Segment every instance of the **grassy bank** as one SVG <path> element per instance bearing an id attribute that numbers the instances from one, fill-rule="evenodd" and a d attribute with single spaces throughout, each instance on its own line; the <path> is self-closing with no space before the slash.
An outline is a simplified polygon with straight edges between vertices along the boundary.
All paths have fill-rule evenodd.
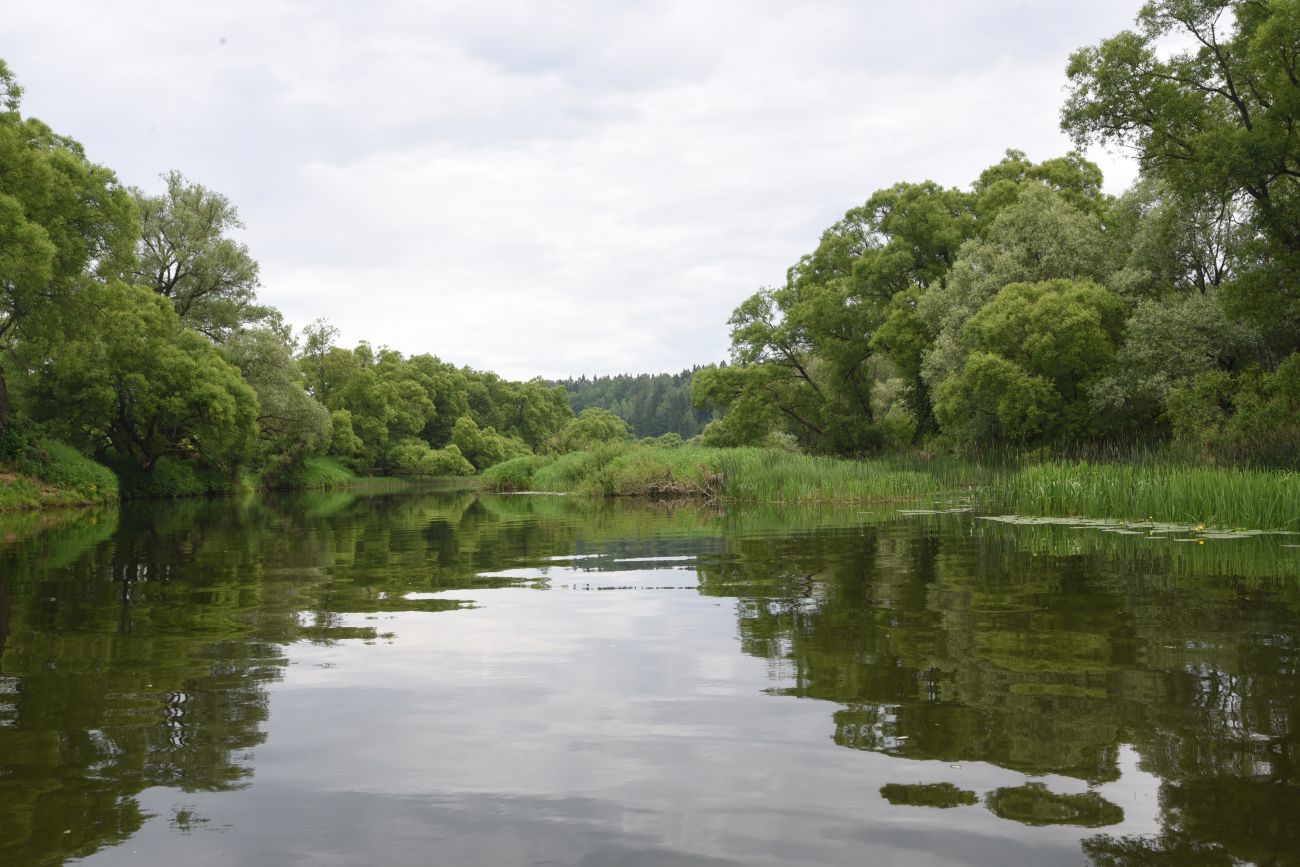
<path id="1" fill-rule="evenodd" d="M 37 439 L 26 445 L 0 468 L 0 512 L 53 507 L 106 504 L 118 500 L 120 492 L 118 480 L 111 470 L 96 463 L 65 444 L 49 439 Z"/>
<path id="2" fill-rule="evenodd" d="M 636 445 L 607 447 L 550 458 L 536 456 L 522 457 L 488 469 L 482 478 L 489 489 L 503 491 L 569 492 L 594 496 L 645 496 L 659 498 L 699 497 L 707 500 L 780 504 L 855 503 L 910 501 L 925 497 L 956 498 L 967 495 L 984 474 L 979 466 L 942 460 L 929 467 L 903 460 L 857 461 L 799 455 L 781 451 L 753 448 L 653 447 Z"/>
<path id="3" fill-rule="evenodd" d="M 808 456 L 761 449 L 657 448 L 635 445 L 610 447 L 551 458 L 530 456 L 493 467 L 484 474 L 485 485 L 496 491 L 569 492 L 592 496 L 644 496 L 662 498 L 699 498 L 707 501 L 782 504 L 855 504 L 920 502 L 944 507 L 971 506 L 980 510 L 1028 515 L 1079 516 L 1270 529 L 1300 529 L 1300 473 L 1190 466 L 1148 457 L 1110 463 L 1023 461 L 1004 456 L 988 463 L 948 458 L 890 457 L 859 461 Z"/>
<path id="4" fill-rule="evenodd" d="M 406 488 L 411 482 L 404 478 L 359 476 L 330 457 L 311 457 L 271 479 L 243 473 L 232 477 L 177 459 L 162 457 L 149 473 L 129 464 L 112 469 L 97 463 L 66 444 L 45 438 L 27 441 L 11 458 L 0 463 L 0 513 L 76 506 L 107 505 L 123 499 L 160 499 L 244 493 L 260 490 L 330 490 L 356 488 L 394 490 Z"/>

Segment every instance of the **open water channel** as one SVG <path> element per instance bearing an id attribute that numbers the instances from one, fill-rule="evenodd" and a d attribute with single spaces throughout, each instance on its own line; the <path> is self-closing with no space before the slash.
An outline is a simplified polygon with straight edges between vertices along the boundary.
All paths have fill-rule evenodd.
<path id="1" fill-rule="evenodd" d="M 904 514 L 895 509 L 717 509 L 464 492 L 351 493 L 141 504 L 75 516 L 23 515 L 0 520 L 0 865 L 591 865 L 1290 864 L 1300 862 L 1300 535 L 1200 539 L 1191 531 L 1006 523 L 967 514 Z"/>

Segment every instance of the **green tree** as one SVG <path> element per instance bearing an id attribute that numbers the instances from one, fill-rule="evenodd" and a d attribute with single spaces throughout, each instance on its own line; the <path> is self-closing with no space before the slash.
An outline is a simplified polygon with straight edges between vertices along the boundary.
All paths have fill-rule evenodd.
<path id="1" fill-rule="evenodd" d="M 1300 353 L 1295 353 L 1271 373 L 1254 365 L 1236 374 L 1221 370 L 1209 371 L 1179 384 L 1168 393 L 1169 414 L 1177 436 L 1202 448 L 1210 459 L 1221 456 L 1231 459 L 1270 459 L 1291 463 L 1300 447 Z"/>
<path id="2" fill-rule="evenodd" d="M 185 324 L 219 343 L 244 325 L 267 318 L 269 311 L 255 303 L 260 271 L 245 245 L 228 236 L 244 226 L 234 205 L 224 195 L 187 181 L 178 171 L 165 174 L 166 192 L 156 197 L 133 191 L 140 216 L 141 232 L 135 281 L 168 298 Z"/>
<path id="3" fill-rule="evenodd" d="M 0 61 L 0 324 L 0 431 L 8 427 L 12 411 L 5 372 L 17 359 L 19 367 L 30 367 L 34 360 L 14 358 L 26 342 L 37 361 L 44 346 L 56 342 L 63 326 L 76 327 L 66 320 L 66 304 L 84 290 L 89 279 L 108 279 L 122 275 L 130 263 L 137 224 L 130 196 L 109 170 L 90 162 L 78 142 L 55 133 L 38 120 L 20 116 L 21 90 L 4 61 Z"/>
<path id="4" fill-rule="evenodd" d="M 1080 210 L 1065 197 L 1046 186 L 1034 183 L 1025 188 L 995 217 L 984 236 L 965 245 L 946 280 L 930 288 L 917 299 L 915 315 L 924 331 L 932 336 L 932 346 L 922 351 L 922 377 L 934 389 L 953 375 L 971 350 L 965 326 L 1005 287 L 1014 283 L 1035 283 L 1057 279 L 1090 279 L 1101 283 L 1117 268 L 1100 219 L 1091 208 Z M 912 336 L 913 347 L 921 342 L 920 337 Z"/>
<path id="5" fill-rule="evenodd" d="M 330 412 L 305 391 L 302 375 L 294 360 L 290 334 L 285 326 L 273 322 L 267 327 L 246 330 L 233 334 L 221 348 L 222 357 L 237 369 L 257 393 L 259 443 L 257 459 L 258 467 L 273 475 L 323 446 L 331 436 L 332 429 Z"/>
<path id="6" fill-rule="evenodd" d="M 1276 341 L 1290 349 L 1300 343 L 1300 292 L 1300 100 L 1300 0 L 1153 0 L 1140 8 L 1135 27 L 1073 54 L 1067 69 L 1072 91 L 1062 111 L 1062 126 L 1079 142 L 1114 143 L 1135 148 L 1144 172 L 1193 200 L 1206 198 L 1215 203 L 1241 202 L 1254 230 L 1254 267 L 1231 286 L 1239 306 L 1272 328 Z M 1190 47 L 1170 52 L 1160 50 L 1170 38 Z"/>
<path id="7" fill-rule="evenodd" d="M 1104 424 L 1087 399 L 1090 385 L 1112 369 L 1127 310 L 1119 297 L 1089 281 L 1055 280 L 1032 284 L 1009 284 L 964 326 L 964 343 L 972 348 L 959 369 L 941 383 L 934 409 L 944 432 L 963 443 L 1030 442 L 1049 440 L 1075 440 L 1104 432 Z"/>
<path id="8" fill-rule="evenodd" d="M 1201 374 L 1241 369 L 1259 358 L 1260 335 L 1256 329 L 1229 316 L 1220 301 L 1218 290 L 1178 293 L 1138 301 L 1126 325 L 1124 342 L 1118 352 L 1116 369 L 1091 386 L 1091 400 L 1100 411 L 1124 421 L 1124 426 L 1131 434 L 1144 434 L 1167 427 L 1164 419 L 1171 391 Z"/>
<path id="9" fill-rule="evenodd" d="M 892 375 L 895 365 L 888 356 L 902 345 L 899 329 L 884 326 L 899 310 L 896 299 L 943 280 L 962 243 L 979 227 L 972 194 L 927 183 L 901 184 L 879 191 L 825 232 L 818 247 L 790 269 L 784 287 L 762 290 L 739 305 L 730 319 L 733 367 L 762 367 L 762 375 L 718 374 L 704 390 L 719 396 L 742 385 L 751 402 L 773 405 L 802 446 L 814 452 L 855 453 L 873 450 L 881 440 L 870 402 L 876 380 Z M 918 403 L 926 404 L 919 379 Z"/>
<path id="10" fill-rule="evenodd" d="M 167 301 L 146 289 L 115 281 L 85 290 L 80 329 L 54 349 L 32 379 L 30 390 L 34 414 L 66 439 L 95 454 L 121 458 L 148 472 L 164 455 L 197 462 L 231 473 L 250 456 L 256 435 L 259 406 L 256 392 L 204 337 L 186 328 Z"/>
<path id="11" fill-rule="evenodd" d="M 516 438 L 503 435 L 490 426 L 481 429 L 470 416 L 464 416 L 456 420 L 452 435 L 452 445 L 476 468 L 481 470 L 510 459 L 528 454 L 529 450 L 526 444 Z"/>
<path id="12" fill-rule="evenodd" d="M 600 445 L 627 441 L 633 438 L 629 427 L 624 419 L 607 410 L 596 407 L 591 407 L 584 410 L 575 418 L 571 419 L 565 427 L 550 443 L 550 452 L 561 453 L 590 449 Z"/>

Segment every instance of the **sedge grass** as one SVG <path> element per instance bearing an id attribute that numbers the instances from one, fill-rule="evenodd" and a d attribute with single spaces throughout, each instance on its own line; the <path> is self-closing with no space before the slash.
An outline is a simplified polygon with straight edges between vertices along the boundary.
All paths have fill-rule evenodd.
<path id="1" fill-rule="evenodd" d="M 1300 473 L 1213 467 L 1193 467 L 1147 461 L 1109 464 L 1050 462 L 1032 465 L 1014 472 L 981 491 L 979 501 L 983 508 L 1035 515 L 1080 515 L 1120 519 L 1186 522 L 1215 527 L 1300 530 Z"/>
<path id="2" fill-rule="evenodd" d="M 1111 462 L 1035 460 L 1010 454 L 989 462 L 946 457 L 899 455 L 861 460 L 820 457 L 759 448 L 651 448 L 640 445 L 617 445 L 550 458 L 532 457 L 509 462 L 484 474 L 488 487 L 497 490 L 532 490 L 610 496 L 697 498 L 709 501 L 778 504 L 861 504 L 911 501 L 943 506 L 966 505 L 984 511 L 1043 516 L 1081 516 L 1122 520 L 1170 521 L 1224 528 L 1300 530 L 1300 474 L 1290 471 L 1193 466 L 1147 452 Z"/>

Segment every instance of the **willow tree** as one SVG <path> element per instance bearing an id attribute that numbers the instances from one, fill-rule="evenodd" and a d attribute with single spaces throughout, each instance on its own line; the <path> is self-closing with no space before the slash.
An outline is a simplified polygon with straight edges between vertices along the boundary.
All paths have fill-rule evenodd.
<path id="1" fill-rule="evenodd" d="M 21 90 L 4 61 L 0 61 L 0 306 L 0 431 L 9 428 L 11 407 L 5 371 L 20 349 L 54 342 L 64 325 L 75 329 L 65 305 L 92 281 L 120 276 L 130 264 L 137 223 L 130 197 L 111 171 L 88 160 L 80 143 L 54 132 L 39 120 L 20 115 Z"/>
<path id="2" fill-rule="evenodd" d="M 1285 352 L 1300 345 L 1300 172 L 1300 0 L 1154 0 L 1141 7 L 1135 27 L 1073 54 L 1067 71 L 1072 89 L 1062 113 L 1062 126 L 1080 143 L 1116 144 L 1134 149 L 1144 172 L 1192 201 L 1214 200 L 1229 215 L 1237 205 L 1245 208 L 1253 231 L 1252 256 L 1256 264 L 1228 286 L 1240 308 L 1273 325 L 1274 337 Z M 1185 47 L 1170 51 L 1161 48 L 1168 43 Z"/>
<path id="3" fill-rule="evenodd" d="M 260 270 L 245 245 L 230 236 L 244 227 L 237 210 L 226 196 L 186 179 L 176 171 L 165 174 L 166 191 L 157 197 L 134 191 L 141 222 L 137 269 L 133 276 L 136 283 L 148 287 L 169 300 L 185 325 L 220 343 L 247 323 L 266 319 L 271 311 L 255 302 Z"/>

